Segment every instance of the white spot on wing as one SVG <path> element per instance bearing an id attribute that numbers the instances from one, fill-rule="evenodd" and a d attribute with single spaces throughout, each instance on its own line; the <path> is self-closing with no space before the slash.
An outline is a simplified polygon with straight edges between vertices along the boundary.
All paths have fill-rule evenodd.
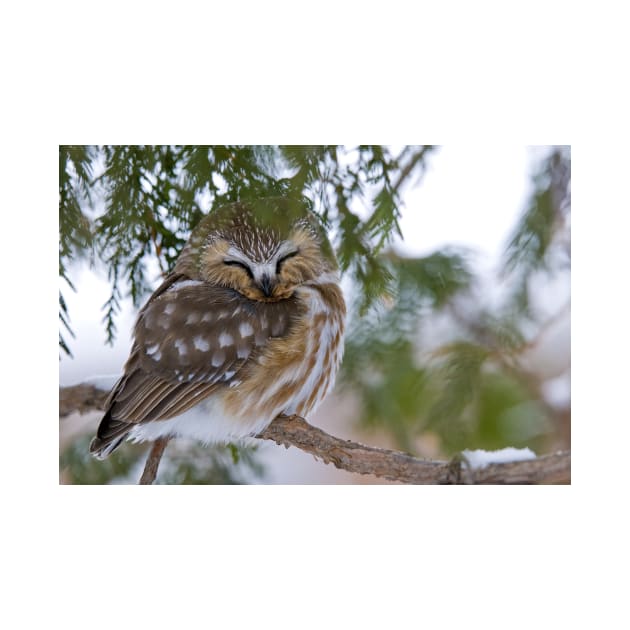
<path id="1" fill-rule="evenodd" d="M 193 340 L 193 343 L 196 349 L 197 349 L 204 352 L 208 351 L 210 347 L 210 345 L 207 340 L 199 336 L 195 336 Z"/>
<path id="2" fill-rule="evenodd" d="M 234 340 L 232 336 L 232 335 L 229 334 L 224 332 L 219 335 L 219 346 L 222 348 L 227 346 L 231 346 L 234 344 Z"/>
<path id="3" fill-rule="evenodd" d="M 170 315 L 175 312 L 176 308 L 175 304 L 171 303 L 167 303 L 169 304 L 166 304 L 163 311 L 166 315 Z"/>
<path id="4" fill-rule="evenodd" d="M 240 335 L 244 338 L 247 337 L 252 336 L 254 332 L 253 328 L 249 322 L 242 322 L 239 326 L 239 331 Z"/>
<path id="5" fill-rule="evenodd" d="M 153 360 L 158 361 L 161 359 L 161 353 L 159 349 L 159 344 L 155 344 L 148 346 L 146 349 L 146 354 L 152 357 Z"/>
<path id="6" fill-rule="evenodd" d="M 194 312 L 188 315 L 186 319 L 185 324 L 194 324 L 198 322 L 200 318 L 198 313 Z"/>
<path id="7" fill-rule="evenodd" d="M 180 355 L 186 355 L 188 350 L 187 345 L 185 341 L 181 339 L 177 339 L 175 342 L 175 346 L 177 349 Z"/>
<path id="8" fill-rule="evenodd" d="M 220 367 L 225 361 L 225 353 L 221 350 L 219 350 L 214 353 L 212 357 L 211 363 L 213 367 Z"/>

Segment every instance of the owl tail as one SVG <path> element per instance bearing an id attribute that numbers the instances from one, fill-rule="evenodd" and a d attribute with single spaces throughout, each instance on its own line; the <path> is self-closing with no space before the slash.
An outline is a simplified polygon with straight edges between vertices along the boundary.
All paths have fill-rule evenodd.
<path id="1" fill-rule="evenodd" d="M 111 419 L 110 412 L 107 412 L 101 421 L 98 428 L 96 437 L 90 442 L 89 451 L 96 458 L 101 460 L 106 458 L 120 445 L 127 435 L 133 425 L 129 423 Z"/>

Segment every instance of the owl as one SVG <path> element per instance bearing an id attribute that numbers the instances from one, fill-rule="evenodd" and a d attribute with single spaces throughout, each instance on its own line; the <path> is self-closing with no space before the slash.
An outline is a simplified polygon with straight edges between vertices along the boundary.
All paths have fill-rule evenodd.
<path id="1" fill-rule="evenodd" d="M 173 268 L 141 310 L 136 321 L 132 348 L 122 376 L 109 394 L 105 412 L 89 451 L 98 458 L 106 458 L 125 438 L 134 441 L 150 441 L 162 437 L 190 437 L 207 444 L 238 441 L 261 432 L 280 414 L 306 416 L 321 402 L 333 386 L 342 357 L 346 307 L 340 286 L 338 268 L 332 247 L 318 218 L 300 202 L 281 198 L 269 198 L 253 202 L 228 204 L 210 212 L 194 230 Z"/>

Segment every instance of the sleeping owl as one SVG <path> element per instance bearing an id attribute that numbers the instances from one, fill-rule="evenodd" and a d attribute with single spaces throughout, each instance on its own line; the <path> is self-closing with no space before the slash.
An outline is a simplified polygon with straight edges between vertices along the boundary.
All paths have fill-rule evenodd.
<path id="1" fill-rule="evenodd" d="M 335 255 L 319 218 L 301 202 L 278 197 L 251 202 L 237 202 L 214 209 L 196 226 L 173 268 L 140 311 L 134 329 L 133 345 L 122 376 L 113 387 L 106 403 L 105 412 L 89 450 L 98 458 L 105 458 L 126 439 L 148 441 L 163 437 L 190 437 L 205 443 L 227 443 L 258 434 L 279 415 L 308 416 L 332 389 L 342 357 L 344 325 L 346 310 Z"/>

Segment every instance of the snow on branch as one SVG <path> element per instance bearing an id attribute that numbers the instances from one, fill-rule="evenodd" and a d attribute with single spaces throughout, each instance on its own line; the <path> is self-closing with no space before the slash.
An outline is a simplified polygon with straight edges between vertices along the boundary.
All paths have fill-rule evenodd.
<path id="1" fill-rule="evenodd" d="M 512 461 L 493 463 L 491 458 L 481 467 L 475 467 L 466 459 L 465 454 L 449 462 L 420 459 L 400 451 L 373 447 L 335 437 L 311 425 L 299 416 L 279 416 L 257 438 L 273 441 L 286 447 L 293 446 L 312 455 L 326 464 L 331 463 L 337 467 L 353 473 L 370 474 L 393 481 L 409 484 L 570 484 L 571 451 L 562 452 Z M 88 384 L 81 385 L 60 388 L 60 418 L 74 411 L 83 412 L 102 408 L 108 393 Z M 161 456 L 166 445 L 165 441 L 155 444 L 150 453 L 141 482 L 148 485 L 154 481 Z"/>

